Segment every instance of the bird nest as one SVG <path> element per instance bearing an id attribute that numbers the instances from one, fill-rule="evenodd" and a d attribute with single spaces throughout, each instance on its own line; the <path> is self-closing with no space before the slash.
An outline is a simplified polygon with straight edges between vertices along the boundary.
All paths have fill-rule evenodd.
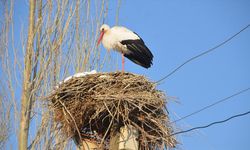
<path id="1" fill-rule="evenodd" d="M 148 81 L 144 76 L 120 72 L 114 72 L 112 73 L 100 73 L 92 74 L 80 77 L 74 77 L 60 84 L 48 97 L 50 104 L 50 110 L 52 110 L 54 114 L 54 120 L 59 124 L 63 134 L 67 138 L 72 137 L 80 143 L 79 140 L 86 140 L 95 141 L 103 147 L 105 148 L 109 147 L 110 137 L 117 132 L 119 132 L 121 127 L 126 126 L 131 126 L 139 132 L 138 139 L 140 149 L 160 149 L 164 147 L 175 147 L 177 142 L 176 142 L 175 137 L 171 136 L 173 131 L 171 126 L 166 108 L 167 100 L 165 94 L 161 91 L 156 89 L 156 85 Z"/>

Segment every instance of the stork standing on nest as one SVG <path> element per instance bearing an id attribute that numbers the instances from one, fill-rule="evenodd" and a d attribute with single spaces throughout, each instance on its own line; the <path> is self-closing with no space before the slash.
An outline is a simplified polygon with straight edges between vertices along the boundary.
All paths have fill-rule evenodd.
<path id="1" fill-rule="evenodd" d="M 102 42 L 104 47 L 109 51 L 112 49 L 122 53 L 122 71 L 124 71 L 124 63 L 125 61 L 124 56 L 132 61 L 137 64 L 145 68 L 147 68 L 151 67 L 153 58 L 153 55 L 145 44 L 143 40 L 135 33 L 124 27 L 119 26 L 115 26 L 111 28 L 107 25 L 103 24 L 100 29 L 100 37 L 99 37 L 97 45 L 99 45 L 102 40 Z"/>

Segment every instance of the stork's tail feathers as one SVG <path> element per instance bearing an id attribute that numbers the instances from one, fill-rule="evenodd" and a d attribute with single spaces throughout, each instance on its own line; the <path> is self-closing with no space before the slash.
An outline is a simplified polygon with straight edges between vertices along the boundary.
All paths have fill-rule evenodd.
<path id="1" fill-rule="evenodd" d="M 121 44 L 126 45 L 128 50 L 129 51 L 124 54 L 125 58 L 126 57 L 135 63 L 145 68 L 147 68 L 151 67 L 152 63 L 153 57 L 152 53 L 150 51 L 141 39 L 137 39 L 139 40 L 125 40 L 121 42 Z"/>

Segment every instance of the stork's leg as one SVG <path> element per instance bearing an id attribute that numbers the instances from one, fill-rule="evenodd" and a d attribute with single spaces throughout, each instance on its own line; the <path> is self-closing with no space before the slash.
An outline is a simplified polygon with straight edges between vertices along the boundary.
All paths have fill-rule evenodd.
<path id="1" fill-rule="evenodd" d="M 124 54 L 122 52 L 122 72 L 124 72 L 124 65 L 125 61 Z"/>

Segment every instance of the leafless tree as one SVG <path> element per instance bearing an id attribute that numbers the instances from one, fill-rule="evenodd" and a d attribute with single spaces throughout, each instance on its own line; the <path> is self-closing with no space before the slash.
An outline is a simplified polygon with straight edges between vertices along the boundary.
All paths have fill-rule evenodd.
<path id="1" fill-rule="evenodd" d="M 10 127 L 11 129 L 10 122 L 10 116 L 11 106 L 9 102 L 8 102 L 6 98 L 5 99 L 2 93 L 0 93 L 1 94 L 0 97 L 0 129 L 1 127 L 0 134 L 0 149 L 3 148 L 4 150 L 6 142 L 7 141 L 10 134 Z"/>
<path id="2" fill-rule="evenodd" d="M 2 45 L 0 47 L 1 70 L 2 74 L 1 89 L 6 89 L 1 98 L 1 101 L 6 98 L 9 105 L 5 107 L 6 104 L 1 103 L 0 107 L 8 108 L 12 109 L 2 109 L 11 122 L 11 126 L 6 126 L 6 131 L 9 131 L 9 127 L 13 128 L 12 134 L 18 135 L 19 149 L 47 149 L 55 147 L 59 149 L 71 149 L 73 144 L 69 140 L 65 141 L 61 141 L 58 126 L 53 120 L 52 115 L 48 109 L 47 103 L 42 99 L 51 92 L 58 82 L 68 76 L 78 72 L 89 71 L 93 69 L 100 71 L 109 66 L 108 63 L 114 62 L 97 48 L 96 44 L 99 28 L 107 14 L 108 4 L 107 0 L 81 0 L 71 1 L 67 0 L 45 1 L 41 0 L 35 1 L 31 0 L 27 3 L 29 6 L 29 19 L 27 29 L 25 25 L 20 33 L 21 39 L 14 37 L 14 23 L 12 19 L 14 1 L 8 1 L 9 6 L 5 14 L 6 21 L 1 24 L 1 33 L 0 37 Z M 17 39 L 21 46 L 16 45 Z"/>
<path id="3" fill-rule="evenodd" d="M 11 127 L 10 122 L 11 121 L 10 119 L 12 104 L 9 100 L 10 100 L 8 96 L 9 95 L 5 95 L 5 92 L 7 92 L 3 85 L 6 83 L 2 80 L 0 80 L 0 149 L 5 149 L 6 141 L 7 141 L 9 136 L 10 136 L 10 131 Z M 0 2 L 1 18 L 3 18 L 4 19 L 0 21 L 0 61 L 3 62 L 3 56 L 5 56 L 6 52 L 6 48 L 8 41 L 9 25 L 11 21 L 12 18 L 10 16 L 12 15 L 8 13 L 11 11 L 11 3 L 8 2 L 10 1 L 5 0 L 1 0 Z M 1 65 L 0 66 L 0 74 L 4 72 L 3 71 L 2 68 L 5 66 Z M 5 63 L 0 63 L 3 64 Z"/>

